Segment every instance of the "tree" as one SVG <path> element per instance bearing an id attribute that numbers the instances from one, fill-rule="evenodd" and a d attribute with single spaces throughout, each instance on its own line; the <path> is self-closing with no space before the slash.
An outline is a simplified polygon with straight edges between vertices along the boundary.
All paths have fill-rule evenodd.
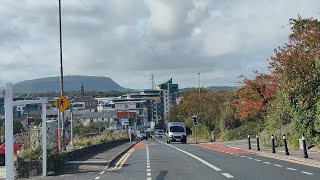
<path id="1" fill-rule="evenodd" d="M 293 117 L 296 129 L 300 133 L 305 132 L 307 136 L 314 137 L 320 134 L 320 128 L 317 128 L 318 126 L 317 114 L 320 114 L 318 105 L 319 99 L 320 74 L 319 65 L 317 65 L 317 60 L 320 56 L 320 22 L 314 18 L 304 19 L 299 16 L 297 19 L 290 19 L 292 33 L 289 37 L 289 42 L 280 47 L 275 50 L 275 56 L 271 58 L 269 68 L 274 76 L 278 77 L 279 87 L 286 90 L 288 99 L 293 110 Z"/>
<path id="2" fill-rule="evenodd" d="M 24 126 L 22 124 L 20 120 L 16 119 L 14 119 L 13 122 L 13 133 L 15 134 L 20 133 L 24 130 Z"/>
<path id="3" fill-rule="evenodd" d="M 270 102 L 273 98 L 277 88 L 276 87 L 273 76 L 256 72 L 255 71 L 256 75 L 255 79 L 251 80 L 245 78 L 243 82 L 244 82 L 245 86 L 236 92 L 237 99 L 234 104 L 237 108 L 238 115 L 242 121 L 249 118 L 254 119 L 260 119 L 265 116 L 268 106 Z"/>

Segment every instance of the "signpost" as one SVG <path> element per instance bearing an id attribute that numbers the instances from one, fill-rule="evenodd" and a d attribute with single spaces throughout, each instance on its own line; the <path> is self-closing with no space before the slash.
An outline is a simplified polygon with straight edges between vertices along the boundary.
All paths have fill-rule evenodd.
<path id="1" fill-rule="evenodd" d="M 46 106 L 47 100 L 43 99 L 37 100 L 31 100 L 13 101 L 12 83 L 6 83 L 5 86 L 5 91 L 0 90 L 0 92 L 3 91 L 0 94 L 4 94 L 5 100 L 5 140 L 6 146 L 5 155 L 6 177 L 6 179 L 13 180 L 14 178 L 14 162 L 13 133 L 13 107 L 16 106 L 20 105 L 37 104 L 41 103 L 42 105 L 42 145 L 43 143 L 42 150 L 43 154 L 42 161 L 42 168 L 43 176 L 46 176 L 47 172 L 47 151 L 46 140 L 47 136 L 46 121 Z"/>
<path id="2" fill-rule="evenodd" d="M 58 116 L 58 148 L 60 151 L 61 147 L 61 141 L 60 143 L 61 139 L 60 126 L 59 118 L 60 112 L 64 112 L 71 104 L 64 96 L 60 95 L 58 100 L 54 102 L 54 106 L 58 108 L 59 109 Z M 73 131 L 72 129 L 73 127 L 72 128 L 73 123 L 71 126 L 71 132 Z M 72 135 L 74 134 L 71 134 L 71 140 L 73 139 Z M 72 115 L 71 116 L 72 118 Z M 71 120 L 72 122 L 72 119 Z"/>

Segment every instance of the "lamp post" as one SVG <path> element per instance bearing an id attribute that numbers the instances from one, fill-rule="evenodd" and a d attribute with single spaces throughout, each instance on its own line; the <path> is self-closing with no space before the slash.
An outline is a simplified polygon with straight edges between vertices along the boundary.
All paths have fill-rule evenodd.
<path id="1" fill-rule="evenodd" d="M 200 73 L 197 73 L 199 77 L 199 85 L 198 89 L 199 93 L 199 104 L 198 117 L 198 122 L 200 118 L 201 104 L 201 96 L 200 92 L 201 90 L 200 77 Z"/>
<path id="2" fill-rule="evenodd" d="M 59 31 L 60 49 L 60 84 L 61 96 L 65 95 L 64 94 L 64 90 L 63 75 L 63 66 L 62 49 L 62 31 L 61 14 L 61 0 L 59 0 Z M 63 112 L 61 117 L 62 127 L 62 131 L 63 147 L 62 145 L 63 150 L 66 150 L 66 144 L 65 127 L 64 114 Z M 60 132 L 60 129 L 59 130 Z"/>

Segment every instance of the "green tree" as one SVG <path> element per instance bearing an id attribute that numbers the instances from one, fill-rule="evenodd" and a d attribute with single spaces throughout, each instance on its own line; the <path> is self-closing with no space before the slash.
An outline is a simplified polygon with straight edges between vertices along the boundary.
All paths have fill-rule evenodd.
<path id="1" fill-rule="evenodd" d="M 18 133 L 22 133 L 20 132 L 24 131 L 24 127 L 21 122 L 20 120 L 16 119 L 14 119 L 13 122 L 13 132 L 14 134 Z"/>

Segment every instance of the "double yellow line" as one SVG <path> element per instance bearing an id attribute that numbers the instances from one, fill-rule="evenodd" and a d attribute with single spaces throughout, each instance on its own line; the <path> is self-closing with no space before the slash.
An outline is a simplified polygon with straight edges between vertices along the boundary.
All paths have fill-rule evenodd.
<path id="1" fill-rule="evenodd" d="M 130 149 L 124 156 L 122 156 L 120 160 L 116 163 L 115 167 L 114 167 L 110 170 L 117 170 L 121 169 L 123 165 L 127 160 L 132 153 L 133 153 L 134 149 Z"/>

